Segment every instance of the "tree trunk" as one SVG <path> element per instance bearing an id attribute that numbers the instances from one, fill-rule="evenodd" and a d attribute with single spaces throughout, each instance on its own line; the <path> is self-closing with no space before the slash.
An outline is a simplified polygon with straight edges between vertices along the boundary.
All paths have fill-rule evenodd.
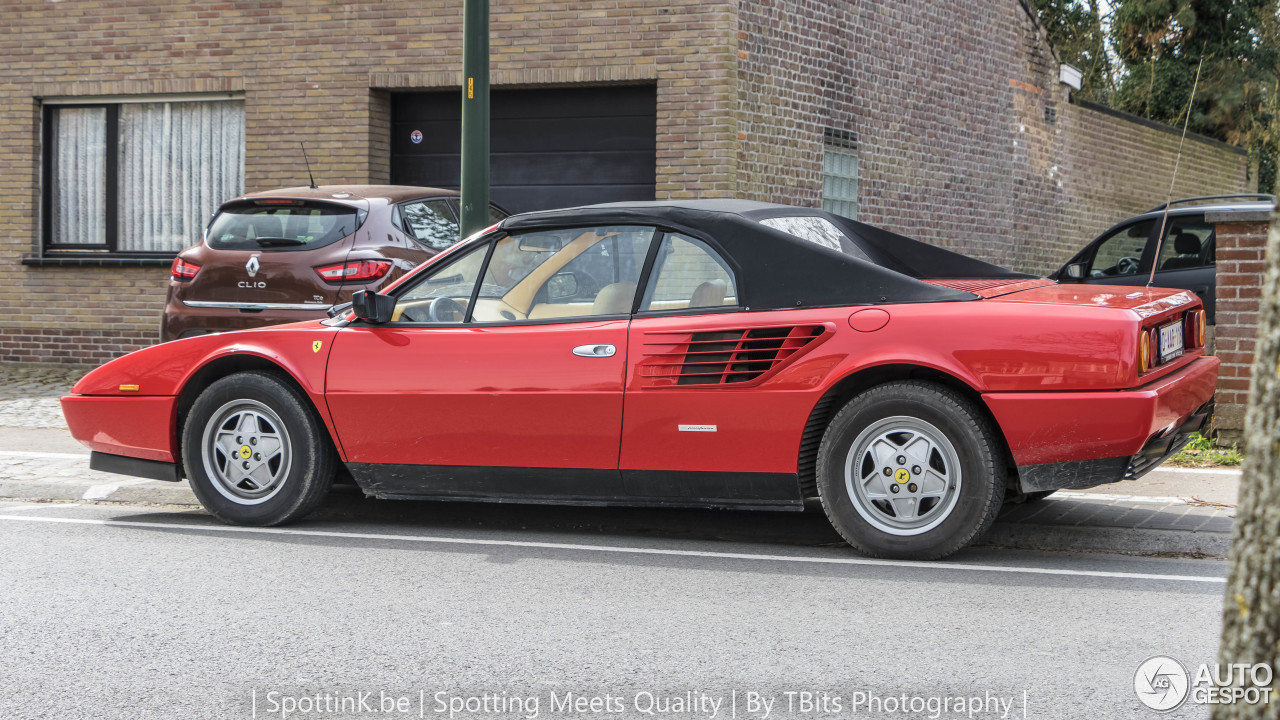
<path id="1" fill-rule="evenodd" d="M 1246 452 L 1230 555 L 1219 663 L 1268 663 L 1273 670 L 1280 671 L 1280 207 L 1273 213 L 1266 249 L 1266 272 L 1264 277 L 1257 338 L 1244 437 Z M 1273 677 L 1270 703 L 1215 705 L 1211 716 L 1216 720 L 1234 720 L 1275 718 L 1280 711 L 1280 700 L 1274 691 L 1280 688 L 1280 672 Z M 1251 687 L 1251 681 L 1233 674 L 1234 686 Z"/>

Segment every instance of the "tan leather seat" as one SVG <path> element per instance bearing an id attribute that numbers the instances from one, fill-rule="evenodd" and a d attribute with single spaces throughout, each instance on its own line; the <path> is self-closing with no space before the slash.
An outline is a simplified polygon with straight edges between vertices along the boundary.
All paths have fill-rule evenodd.
<path id="1" fill-rule="evenodd" d="M 598 315 L 626 314 L 631 312 L 637 285 L 632 282 L 621 282 L 608 285 L 602 288 L 595 298 L 592 309 L 592 315 Z"/>
<path id="2" fill-rule="evenodd" d="M 723 306 L 727 291 L 727 283 L 723 280 L 717 279 L 704 282 L 696 287 L 689 302 L 688 308 Z"/>

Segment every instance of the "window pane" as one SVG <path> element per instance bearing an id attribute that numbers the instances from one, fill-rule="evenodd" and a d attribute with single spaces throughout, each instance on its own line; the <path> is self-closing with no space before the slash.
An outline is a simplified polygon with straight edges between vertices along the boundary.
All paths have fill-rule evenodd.
<path id="1" fill-rule="evenodd" d="M 121 104 L 119 124 L 119 251 L 174 252 L 198 242 L 205 222 L 220 203 L 244 192 L 244 107 L 242 101 L 219 102 Z"/>
<path id="2" fill-rule="evenodd" d="M 105 211 L 106 108 L 53 108 L 53 128 L 51 142 L 52 178 L 51 237 L 54 245 L 106 245 Z"/>
<path id="3" fill-rule="evenodd" d="M 1202 217 L 1191 221 L 1176 221 L 1171 223 L 1161 247 L 1160 257 L 1157 266 L 1160 271 L 1196 268 L 1214 264 L 1213 250 L 1214 226 L 1204 223 Z"/>
<path id="4" fill-rule="evenodd" d="M 651 284 L 641 309 L 654 311 L 723 306 L 737 305 L 737 292 L 733 278 L 724 263 L 710 247 L 700 240 L 676 234 L 670 234 L 664 237 L 655 267 L 655 280 Z"/>
<path id="5" fill-rule="evenodd" d="M 354 208 L 321 202 L 309 202 L 298 205 L 278 206 L 261 206 L 250 203 L 232 205 L 223 209 L 210 225 L 207 242 L 212 249 L 242 250 L 258 250 L 266 248 L 283 251 L 313 249 L 336 242 L 356 231 L 357 212 Z"/>
<path id="6" fill-rule="evenodd" d="M 393 322 L 427 322 L 460 323 L 464 320 L 466 307 L 469 302 L 488 248 L 488 243 L 484 243 L 451 260 L 447 260 L 445 265 L 431 271 L 425 278 L 399 297 L 393 315 Z"/>
<path id="7" fill-rule="evenodd" d="M 503 239 L 496 246 L 486 274 L 473 318 L 474 322 L 499 322 L 517 320 L 540 320 L 630 313 L 644 259 L 655 231 L 652 227 L 618 226 L 534 232 Z"/>
<path id="8" fill-rule="evenodd" d="M 402 207 L 406 227 L 415 239 L 433 249 L 446 249 L 459 241 L 459 227 L 447 202 L 443 200 L 410 202 Z"/>
<path id="9" fill-rule="evenodd" d="M 1109 277 L 1137 275 L 1148 236 L 1153 228 L 1153 221 L 1145 221 L 1121 229 L 1101 243 L 1097 248 L 1091 270 L 1090 277 Z"/>
<path id="10" fill-rule="evenodd" d="M 827 145 L 824 149 L 824 158 L 823 209 L 843 217 L 856 218 L 857 212 L 857 159 L 856 150 L 848 147 Z"/>

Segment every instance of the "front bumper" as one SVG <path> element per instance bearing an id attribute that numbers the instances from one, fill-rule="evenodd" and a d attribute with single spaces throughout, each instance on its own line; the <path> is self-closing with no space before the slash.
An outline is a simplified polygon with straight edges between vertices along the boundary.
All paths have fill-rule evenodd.
<path id="1" fill-rule="evenodd" d="M 173 429 L 176 422 L 177 398 L 172 396 L 124 396 L 68 395 L 61 398 L 62 409 L 73 437 L 96 453 L 129 457 L 164 463 L 177 463 L 176 434 Z"/>
<path id="2" fill-rule="evenodd" d="M 983 396 L 1009 444 L 1024 492 L 1089 487 L 1143 475 L 1183 446 L 1190 434 L 1202 426 L 1217 382 L 1218 358 L 1201 356 L 1171 374 L 1131 390 L 1097 392 L 994 393 Z"/>

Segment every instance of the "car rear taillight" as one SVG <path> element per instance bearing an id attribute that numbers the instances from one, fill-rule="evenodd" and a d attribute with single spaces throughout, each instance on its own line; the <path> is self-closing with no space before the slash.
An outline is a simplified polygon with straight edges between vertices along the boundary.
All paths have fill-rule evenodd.
<path id="1" fill-rule="evenodd" d="M 1184 348 L 1193 349 L 1204 347 L 1206 342 L 1207 328 L 1207 313 L 1202 309 L 1186 313 L 1184 321 Z"/>
<path id="2" fill-rule="evenodd" d="M 1139 332 L 1138 355 L 1138 359 L 1139 373 L 1145 373 L 1151 368 L 1151 333 L 1145 330 Z"/>
<path id="3" fill-rule="evenodd" d="M 200 270 L 200 266 L 194 264 L 187 261 L 180 257 L 174 259 L 171 268 L 171 279 L 184 282 L 192 280 Z"/>
<path id="4" fill-rule="evenodd" d="M 384 260 L 361 260 L 314 268 L 324 280 L 331 282 L 366 282 L 378 279 L 387 274 L 391 267 L 391 262 Z"/>

